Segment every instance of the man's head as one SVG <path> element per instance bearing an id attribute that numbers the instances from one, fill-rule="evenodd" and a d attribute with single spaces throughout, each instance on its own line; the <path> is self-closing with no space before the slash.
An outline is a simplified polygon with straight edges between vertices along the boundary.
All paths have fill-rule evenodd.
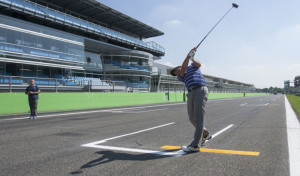
<path id="1" fill-rule="evenodd" d="M 35 81 L 33 79 L 30 81 L 30 85 L 33 86 L 34 86 Z"/>
<path id="2" fill-rule="evenodd" d="M 175 67 L 175 68 L 171 70 L 171 74 L 172 76 L 176 76 L 180 73 L 181 67 L 182 66 L 179 66 Z"/>

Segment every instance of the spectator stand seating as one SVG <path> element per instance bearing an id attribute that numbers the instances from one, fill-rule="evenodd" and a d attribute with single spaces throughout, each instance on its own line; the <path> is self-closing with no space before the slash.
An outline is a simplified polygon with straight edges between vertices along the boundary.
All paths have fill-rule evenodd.
<path id="1" fill-rule="evenodd" d="M 134 64 L 127 64 L 123 62 L 123 63 L 120 61 L 113 60 L 111 63 L 113 64 L 111 65 L 117 66 L 121 68 L 127 69 L 138 70 L 145 71 L 149 71 L 149 68 L 145 67 L 146 66 L 141 66 Z"/>
<path id="2" fill-rule="evenodd" d="M 12 76 L 12 74 L 7 72 L 1 71 L 0 72 L 0 84 L 10 84 L 10 80 L 11 80 L 11 84 L 19 85 L 23 84 L 23 79 L 18 78 L 14 77 L 10 77 Z"/>
<path id="3" fill-rule="evenodd" d="M 100 80 L 102 79 L 98 78 L 83 77 L 73 76 L 68 77 L 73 80 L 76 83 L 82 85 L 89 85 L 90 82 L 92 84 L 90 85 L 104 86 L 108 86 L 110 85 L 106 82 Z"/>

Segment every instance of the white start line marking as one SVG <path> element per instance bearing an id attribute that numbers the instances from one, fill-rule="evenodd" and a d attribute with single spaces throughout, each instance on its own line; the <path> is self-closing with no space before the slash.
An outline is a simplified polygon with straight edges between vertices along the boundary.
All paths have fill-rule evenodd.
<path id="1" fill-rule="evenodd" d="M 186 153 L 181 150 L 180 150 L 176 152 L 167 152 L 151 150 L 139 149 L 129 148 L 110 146 L 100 145 L 98 144 L 102 144 L 108 141 L 124 137 L 129 136 L 140 133 L 163 127 L 170 125 L 175 124 L 175 122 L 171 122 L 163 125 L 157 126 L 150 128 L 134 132 L 126 134 L 113 137 L 105 139 L 98 141 L 93 142 L 81 145 L 83 147 L 88 147 L 102 149 L 120 151 L 131 152 L 138 153 L 142 153 L 158 155 L 175 156 L 180 156 Z M 227 130 L 233 126 L 233 124 L 232 124 L 212 135 L 213 137 L 214 138 Z"/>

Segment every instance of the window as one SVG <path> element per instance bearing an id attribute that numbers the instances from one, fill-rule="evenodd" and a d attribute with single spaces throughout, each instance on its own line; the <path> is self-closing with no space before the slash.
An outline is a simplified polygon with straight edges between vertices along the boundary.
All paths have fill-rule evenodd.
<path id="1" fill-rule="evenodd" d="M 86 57 L 86 61 L 87 63 L 91 63 L 91 58 L 90 57 Z"/>

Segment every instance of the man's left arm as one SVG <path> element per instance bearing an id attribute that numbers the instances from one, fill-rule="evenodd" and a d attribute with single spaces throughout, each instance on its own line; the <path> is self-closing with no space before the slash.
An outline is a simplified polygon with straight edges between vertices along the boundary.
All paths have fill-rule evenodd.
<path id="1" fill-rule="evenodd" d="M 37 86 L 37 91 L 33 92 L 32 94 L 39 94 L 40 92 L 40 90 Z"/>
<path id="2" fill-rule="evenodd" d="M 192 62 L 193 62 L 195 67 L 198 68 L 202 67 L 201 66 L 201 65 L 200 61 L 194 58 L 193 57 Z"/>

